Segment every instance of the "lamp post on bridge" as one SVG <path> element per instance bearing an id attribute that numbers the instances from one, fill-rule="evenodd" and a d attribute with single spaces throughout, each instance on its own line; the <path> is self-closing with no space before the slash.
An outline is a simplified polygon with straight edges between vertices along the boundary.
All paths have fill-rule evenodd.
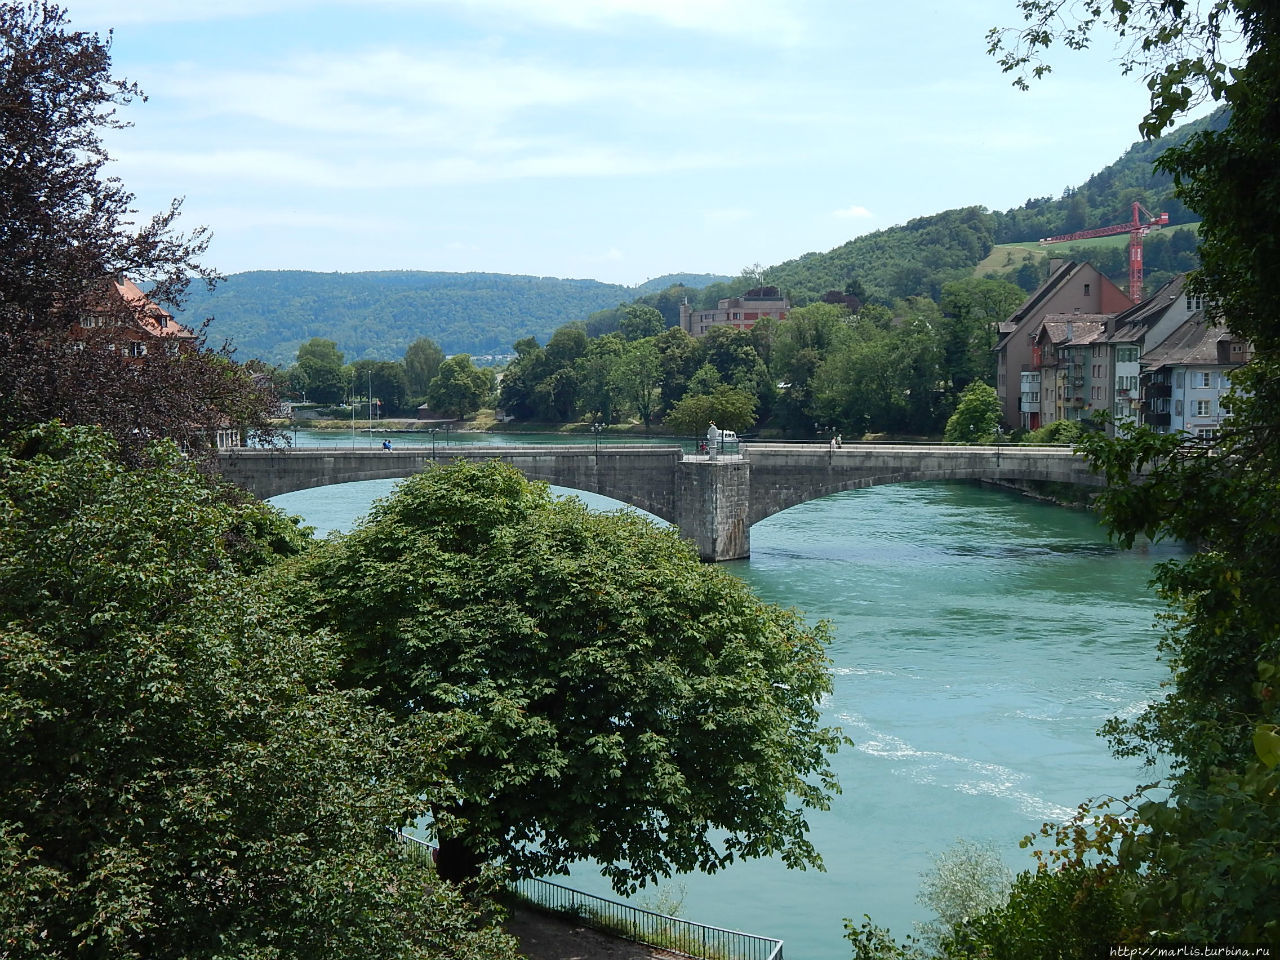
<path id="1" fill-rule="evenodd" d="M 436 454 L 436 435 L 439 431 L 440 427 L 433 427 L 428 430 L 431 436 L 432 448 L 432 459 L 435 460 Z"/>
<path id="2" fill-rule="evenodd" d="M 595 449 L 595 455 L 598 456 L 599 438 L 603 425 L 597 421 L 593 421 L 591 428 L 594 435 Z"/>

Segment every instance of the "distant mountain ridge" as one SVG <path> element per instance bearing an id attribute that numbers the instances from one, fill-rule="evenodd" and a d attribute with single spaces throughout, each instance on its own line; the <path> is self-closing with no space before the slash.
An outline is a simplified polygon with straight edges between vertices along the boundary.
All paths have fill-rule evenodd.
<path id="1" fill-rule="evenodd" d="M 682 274 L 656 278 L 637 288 L 586 279 L 566 279 L 486 273 L 407 271 L 328 273 L 286 270 L 245 272 L 231 275 L 212 293 L 196 290 L 178 317 L 191 326 L 210 316 L 209 339 L 214 344 L 230 339 L 240 360 L 258 358 L 282 366 L 294 362 L 299 345 L 316 336 L 335 341 L 349 363 L 359 359 L 399 359 L 411 341 L 427 335 L 448 353 L 506 354 L 516 340 L 533 335 L 543 343 L 557 327 L 599 310 L 629 302 L 646 291 L 684 282 L 688 286 L 727 278 L 708 275 Z"/>
<path id="2" fill-rule="evenodd" d="M 299 345 L 316 336 L 335 341 L 347 360 L 400 358 L 411 341 L 428 336 L 447 352 L 477 356 L 509 354 L 515 341 L 530 336 L 545 344 L 557 327 L 642 298 L 653 300 L 676 283 L 701 292 L 692 302 L 737 294 L 763 281 L 779 287 L 797 306 L 818 299 L 828 290 L 860 289 L 864 301 L 887 303 L 914 295 L 938 298 L 943 283 L 973 275 L 996 246 L 1128 221 L 1134 199 L 1155 211 L 1169 211 L 1172 225 L 1188 222 L 1192 215 L 1174 198 L 1170 178 L 1153 167 L 1161 151 L 1199 131 L 1223 128 L 1228 115 L 1223 108 L 1209 117 L 1183 126 L 1157 141 L 1134 143 L 1119 160 L 1059 197 L 1029 198 L 1024 205 L 999 213 L 977 206 L 954 209 L 858 237 L 825 253 L 811 252 L 748 277 L 687 273 L 666 275 L 632 287 L 590 280 L 496 274 L 411 271 L 324 273 L 301 271 L 255 271 L 231 275 L 214 293 L 195 292 L 179 318 L 191 325 L 211 316 L 210 341 L 232 340 L 239 359 L 259 358 L 274 364 L 292 364 Z M 1033 289 L 1035 257 L 1008 257 L 1010 277 Z M 1159 254 L 1161 244 L 1176 245 L 1169 230 L 1150 236 L 1151 254 Z M 1166 259 L 1168 271 L 1185 269 L 1186 250 Z M 1097 265 L 1123 279 L 1128 265 L 1116 254 L 1116 267 Z M 1054 256 L 1071 256 L 1070 246 L 1055 247 Z M 1148 275 L 1153 284 L 1163 278 L 1153 269 Z M 1022 277 L 1013 274 L 1024 263 Z"/>

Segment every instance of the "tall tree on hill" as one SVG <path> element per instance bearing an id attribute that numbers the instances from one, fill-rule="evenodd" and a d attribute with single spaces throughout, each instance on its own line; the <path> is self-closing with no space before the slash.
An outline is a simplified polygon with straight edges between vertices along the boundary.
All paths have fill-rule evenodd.
<path id="1" fill-rule="evenodd" d="M 490 397 L 493 388 L 492 373 L 476 367 L 468 354 L 459 354 L 444 360 L 428 391 L 428 403 L 436 410 L 456 419 L 465 417 L 479 409 Z"/>
<path id="2" fill-rule="evenodd" d="M 416 398 L 425 397 L 431 381 L 436 375 L 440 365 L 445 358 L 444 352 L 431 338 L 421 337 L 412 342 L 406 349 L 404 363 L 408 384 L 409 396 Z"/>
<path id="3" fill-rule="evenodd" d="M 64 10 L 44 0 L 0 2 L 0 434 L 55 416 L 70 422 L 100 422 L 115 434 L 125 456 L 141 453 L 148 437 L 166 433 L 195 446 L 204 431 L 234 421 L 264 429 L 269 400 L 245 371 L 229 361 L 229 350 L 209 351 L 200 339 L 180 356 L 152 350 L 143 363 L 123 355 L 110 335 L 77 337 L 84 346 L 72 352 L 66 339 L 85 316 L 103 320 L 109 330 L 141 321 L 147 304 L 111 296 L 110 280 L 123 275 L 148 287 L 152 304 L 179 305 L 193 277 L 212 283 L 217 274 L 198 263 L 209 240 L 203 227 L 186 236 L 174 232 L 180 204 L 139 223 L 134 220 L 133 197 L 118 180 L 103 175 L 108 158 L 101 132 L 126 127 L 116 111 L 142 96 L 136 85 L 111 77 L 110 41 L 69 28 Z"/>

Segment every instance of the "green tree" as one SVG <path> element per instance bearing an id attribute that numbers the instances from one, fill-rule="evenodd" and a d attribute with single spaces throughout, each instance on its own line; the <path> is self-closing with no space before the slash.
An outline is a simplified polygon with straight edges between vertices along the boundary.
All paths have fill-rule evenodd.
<path id="1" fill-rule="evenodd" d="M 339 368 L 343 367 L 345 362 L 343 353 L 339 350 L 335 341 L 323 338 L 314 337 L 299 346 L 297 353 L 297 362 L 301 363 L 305 360 L 312 360 L 318 363 Z"/>
<path id="2" fill-rule="evenodd" d="M 579 388 L 578 397 L 579 409 L 603 423 L 614 423 L 617 419 L 626 394 L 619 382 L 618 372 L 623 359 L 627 342 L 619 334 L 608 334 L 589 341 L 585 353 L 575 363 L 575 372 Z"/>
<path id="3" fill-rule="evenodd" d="M 995 349 L 999 324 L 1010 316 L 1024 302 L 1025 294 L 1019 286 L 1006 280 L 986 278 L 969 278 L 944 284 L 939 305 L 942 312 L 940 327 L 943 378 L 953 396 L 957 396 L 975 379 L 994 384 L 995 372 Z"/>
<path id="4" fill-rule="evenodd" d="M 314 627 L 333 631 L 347 649 L 348 683 L 379 691 L 377 700 L 409 721 L 416 716 L 455 718 L 462 742 L 449 768 L 459 799 L 433 808 L 443 876 L 466 878 L 484 861 L 499 860 L 517 875 L 557 874 L 582 857 L 594 857 L 618 891 L 633 890 L 673 870 L 715 871 L 736 859 L 777 854 L 794 867 L 821 862 L 806 837 L 805 808 L 824 808 L 835 786 L 827 758 L 841 738 L 821 723 L 819 701 L 830 688 L 824 626 L 807 627 L 798 614 L 763 603 L 738 579 L 702 563 L 674 531 L 659 529 L 634 513 L 595 514 L 575 499 L 557 499 L 507 465 L 492 461 L 479 464 L 460 462 L 412 477 L 347 537 L 328 540 L 291 569 L 286 580 L 304 601 Z"/>
<path id="5" fill-rule="evenodd" d="M 172 436 L 193 452 L 208 447 L 207 434 L 229 423 L 266 433 L 272 398 L 223 350 L 208 350 L 201 334 L 175 354 L 154 343 L 142 363 L 119 348 L 119 325 L 129 329 L 155 328 L 155 306 L 181 307 L 193 279 L 211 288 L 218 274 L 200 263 L 210 238 L 203 227 L 186 236 L 175 232 L 181 202 L 150 218 L 138 212 L 133 195 L 106 169 L 110 159 L 102 139 L 129 126 L 117 111 L 144 97 L 136 85 L 111 75 L 110 39 L 71 29 L 64 10 L 51 2 L 0 2 L 0 315 L 0 437 L 48 419 L 99 425 L 117 437 L 122 456 L 137 456 L 155 436 Z M 120 296 L 114 280 L 136 281 L 149 291 L 144 300 Z M 80 321 L 93 317 L 104 323 L 90 332 Z M 77 350 L 68 349 L 67 337 L 75 336 Z"/>
<path id="6" fill-rule="evenodd" d="M 422 728 L 412 744 L 399 739 L 389 717 L 361 691 L 344 692 L 333 685 L 338 649 L 326 636 L 302 628 L 261 579 L 281 556 L 301 551 L 306 543 L 294 525 L 263 503 L 231 503 L 169 443 L 153 447 L 146 471 L 122 467 L 114 443 L 95 430 L 47 425 L 15 438 L 0 454 L 0 765 L 0 953 L 9 958 L 274 958 L 281 957 L 494 960 L 515 955 L 503 935 L 478 923 L 475 910 L 409 860 L 390 832 L 418 809 L 424 785 L 442 789 L 443 732 Z"/>
<path id="7" fill-rule="evenodd" d="M 623 336 L 630 342 L 658 336 L 666 329 L 667 324 L 660 312 L 653 307 L 642 304 L 632 304 L 625 307 L 620 329 Z"/>
<path id="8" fill-rule="evenodd" d="M 660 411 L 669 411 L 688 389 L 689 379 L 698 367 L 698 353 L 697 342 L 689 333 L 678 327 L 668 329 L 655 339 L 660 359 Z"/>
<path id="9" fill-rule="evenodd" d="M 409 386 L 405 364 L 393 361 L 361 359 L 345 370 L 352 394 L 356 396 L 365 396 L 366 400 L 373 399 L 376 403 L 375 409 L 381 412 L 382 416 L 402 416 L 409 411 Z"/>
<path id="10" fill-rule="evenodd" d="M 651 424 L 658 399 L 658 387 L 661 374 L 661 361 L 654 337 L 627 344 L 614 373 L 614 380 L 617 391 L 637 414 L 648 429 Z"/>
<path id="11" fill-rule="evenodd" d="M 431 381 L 437 375 L 439 367 L 445 358 L 443 350 L 432 340 L 426 337 L 418 337 L 405 350 L 404 364 L 408 388 L 408 395 L 413 398 L 425 398 Z"/>
<path id="12" fill-rule="evenodd" d="M 722 384 L 708 394 L 691 393 L 676 404 L 666 417 L 665 422 L 669 429 L 679 435 L 704 436 L 709 424 L 713 421 L 719 428 L 744 433 L 756 424 L 756 398 L 747 392 Z"/>
<path id="13" fill-rule="evenodd" d="M 437 375 L 430 385 L 427 398 L 431 407 L 456 419 L 461 419 L 478 410 L 489 398 L 491 391 L 490 377 L 474 365 L 470 356 L 466 354 L 459 354 L 448 358 L 441 364 Z"/>
<path id="14" fill-rule="evenodd" d="M 996 391 L 985 383 L 973 381 L 962 393 L 957 408 L 948 421 L 944 433 L 944 440 L 954 443 L 989 443 L 996 440 L 1001 410 Z"/>

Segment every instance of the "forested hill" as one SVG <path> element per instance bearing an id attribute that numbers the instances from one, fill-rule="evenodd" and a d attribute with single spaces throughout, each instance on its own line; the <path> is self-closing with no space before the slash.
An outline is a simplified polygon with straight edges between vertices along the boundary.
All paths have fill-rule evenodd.
<path id="1" fill-rule="evenodd" d="M 987 259 L 996 245 L 1035 241 L 1043 237 L 1129 222 L 1134 199 L 1154 213 L 1169 212 L 1171 228 L 1194 219 L 1174 197 L 1171 180 L 1152 166 L 1162 151 L 1202 129 L 1221 129 L 1228 118 L 1224 109 L 1155 141 L 1134 143 L 1118 161 L 1056 197 L 1029 198 L 1022 206 L 1001 212 L 975 206 L 942 212 L 856 238 L 826 253 L 814 252 L 739 278 L 689 273 L 656 278 L 636 287 L 581 280 L 495 274 L 404 271 L 353 273 L 251 272 L 232 275 L 211 295 L 199 290 L 180 317 L 192 326 L 211 315 L 210 341 L 232 340 L 240 360 L 256 357 L 281 365 L 293 362 L 299 345 L 316 336 L 335 341 L 349 363 L 360 359 L 398 359 L 412 340 L 429 336 L 447 353 L 508 354 L 516 341 L 531 335 L 544 345 L 557 327 L 580 320 L 593 335 L 617 328 L 619 305 L 639 299 L 659 309 L 670 324 L 683 297 L 704 306 L 762 283 L 780 287 L 796 306 L 814 301 L 830 290 L 852 291 L 865 301 L 888 304 L 914 295 L 938 299 L 944 283 L 990 271 L 1004 274 L 1030 291 L 1046 274 L 1045 252 L 1001 251 L 997 264 Z M 1189 230 L 1164 229 L 1147 236 L 1147 289 L 1153 289 L 1175 272 L 1194 266 L 1195 237 Z M 1074 251 L 1069 243 L 1051 248 L 1054 256 L 1087 258 L 1124 287 L 1128 269 L 1121 238 L 1115 250 Z M 998 157 L 991 175 L 998 176 Z"/>
<path id="2" fill-rule="evenodd" d="M 432 338 L 447 353 L 508 354 L 514 341 L 531 335 L 545 343 L 554 329 L 571 320 L 583 320 L 593 312 L 633 300 L 642 293 L 681 282 L 692 287 L 727 277 L 685 274 L 659 278 L 637 288 L 593 281 L 496 274 L 407 271 L 347 273 L 320 273 L 301 271 L 256 271 L 231 275 L 211 294 L 198 289 L 179 317 L 192 326 L 211 316 L 209 339 L 214 345 L 230 338 L 240 361 L 256 357 L 280 365 L 294 362 L 298 346 L 315 336 L 335 341 L 349 363 L 361 359 L 399 359 L 410 342 L 424 336 Z"/>
<path id="3" fill-rule="evenodd" d="M 1121 158 L 1077 187 L 1065 189 L 1059 197 L 1029 198 L 1022 206 L 998 213 L 976 206 L 943 212 L 859 237 L 825 253 L 812 252 L 765 270 L 765 280 L 787 292 L 793 302 L 805 303 L 832 289 L 844 290 L 856 281 L 865 299 L 883 302 L 919 295 L 937 298 L 943 282 L 973 273 L 995 245 L 1037 241 L 1041 238 L 1129 222 L 1135 199 L 1154 213 L 1169 212 L 1171 225 L 1186 224 L 1195 219 L 1173 195 L 1171 177 L 1154 169 L 1154 162 L 1167 147 L 1182 143 L 1197 130 L 1222 129 L 1228 117 L 1224 107 L 1205 119 L 1184 125 L 1159 140 L 1135 142 Z M 1148 237 L 1156 253 L 1174 232 L 1166 230 Z M 1127 276 L 1127 261 L 1119 259 L 1116 280 L 1123 287 Z M 1019 280 L 1026 289 L 1033 289 L 1039 278 L 1030 274 Z M 1071 256 L 1069 243 L 1051 248 L 1056 256 Z M 1161 280 L 1158 274 L 1150 270 L 1149 289 Z M 1013 261 L 1010 273 L 1021 264 Z"/>

